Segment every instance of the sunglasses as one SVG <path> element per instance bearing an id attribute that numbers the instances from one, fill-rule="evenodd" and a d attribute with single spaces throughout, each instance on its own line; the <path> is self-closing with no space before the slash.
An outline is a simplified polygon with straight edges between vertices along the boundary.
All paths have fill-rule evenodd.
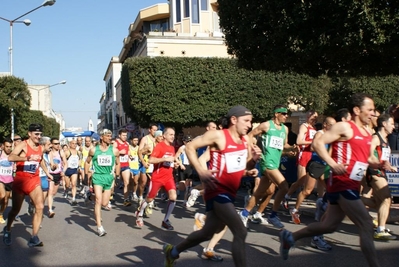
<path id="1" fill-rule="evenodd" d="M 34 133 L 35 136 L 42 136 L 42 133 Z"/>
<path id="2" fill-rule="evenodd" d="M 283 115 L 283 116 L 287 116 L 289 114 L 287 113 L 279 113 Z"/>
<path id="3" fill-rule="evenodd" d="M 51 143 L 54 145 L 59 145 L 61 143 Z"/>
<path id="4" fill-rule="evenodd" d="M 20 138 L 17 138 L 13 139 L 13 141 L 19 141 L 23 139 Z"/>

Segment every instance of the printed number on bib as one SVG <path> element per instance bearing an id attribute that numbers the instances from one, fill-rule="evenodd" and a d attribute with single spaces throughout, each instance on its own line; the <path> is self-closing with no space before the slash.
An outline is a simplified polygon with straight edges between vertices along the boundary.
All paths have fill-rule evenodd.
<path id="1" fill-rule="evenodd" d="M 72 168 L 77 168 L 79 164 L 79 158 L 77 157 L 73 157 L 75 158 L 70 158 L 69 161 L 69 167 Z"/>
<path id="2" fill-rule="evenodd" d="M 39 168 L 39 176 L 42 177 L 47 176 L 43 169 L 41 168 Z"/>
<path id="3" fill-rule="evenodd" d="M 25 172 L 32 173 L 36 173 L 36 171 L 38 167 L 39 163 L 34 161 L 25 161 L 24 164 L 23 171 Z"/>
<path id="4" fill-rule="evenodd" d="M 0 175 L 2 175 L 7 176 L 12 175 L 12 167 L 10 168 L 0 167 Z"/>
<path id="5" fill-rule="evenodd" d="M 129 158 L 129 156 L 127 155 L 123 155 L 125 156 L 120 156 L 120 161 L 121 163 L 125 163 L 128 162 Z"/>
<path id="6" fill-rule="evenodd" d="M 228 173 L 234 173 L 236 172 L 245 170 L 247 161 L 247 150 L 244 150 L 240 151 L 227 153 L 225 154 L 226 162 L 226 168 Z"/>
<path id="7" fill-rule="evenodd" d="M 316 135 L 316 130 L 309 130 L 309 137 L 310 139 L 314 139 L 315 133 Z"/>
<path id="8" fill-rule="evenodd" d="M 366 170 L 367 170 L 368 165 L 369 164 L 357 161 L 356 162 L 350 174 L 349 178 L 356 181 L 361 181 L 363 178 Z"/>
<path id="9" fill-rule="evenodd" d="M 279 137 L 271 136 L 270 143 L 269 147 L 277 149 L 282 150 L 284 145 L 283 144 L 283 138 Z"/>
<path id="10" fill-rule="evenodd" d="M 111 155 L 99 155 L 97 158 L 97 162 L 99 166 L 112 166 L 112 159 Z"/>
<path id="11" fill-rule="evenodd" d="M 381 159 L 383 161 L 388 161 L 391 153 L 390 148 L 386 147 L 387 148 L 382 148 Z"/>

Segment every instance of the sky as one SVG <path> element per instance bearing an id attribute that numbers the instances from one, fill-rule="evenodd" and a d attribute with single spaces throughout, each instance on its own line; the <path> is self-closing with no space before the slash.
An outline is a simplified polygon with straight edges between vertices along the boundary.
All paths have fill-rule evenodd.
<path id="1" fill-rule="evenodd" d="M 119 56 L 123 44 L 123 40 L 128 34 L 128 26 L 134 22 L 140 10 L 158 3 L 166 3 L 168 0 L 56 0 L 55 5 L 42 7 L 18 20 L 30 19 L 32 24 L 28 27 L 21 23 L 15 23 L 13 27 L 13 75 L 23 79 L 29 84 L 35 84 L 52 85 L 66 79 L 66 84 L 51 87 L 52 97 L 52 107 L 55 112 L 63 115 L 67 127 L 80 127 L 86 130 L 88 126 L 88 120 L 92 119 L 95 129 L 97 124 L 97 114 L 100 109 L 99 99 L 105 90 L 104 76 L 112 56 Z M 0 0 L 0 17 L 12 20 L 41 5 L 45 0 Z M 10 25 L 7 21 L 0 20 L 0 72 L 9 72 Z"/>

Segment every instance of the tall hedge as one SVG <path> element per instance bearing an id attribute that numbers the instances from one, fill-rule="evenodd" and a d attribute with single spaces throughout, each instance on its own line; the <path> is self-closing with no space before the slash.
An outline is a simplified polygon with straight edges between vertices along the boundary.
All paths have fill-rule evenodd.
<path id="1" fill-rule="evenodd" d="M 225 114 L 230 107 L 239 104 L 246 106 L 253 111 L 255 119 L 259 121 L 270 117 L 273 106 L 277 104 L 286 104 L 289 98 L 297 102 L 323 111 L 327 104 L 327 95 L 330 85 L 329 80 L 324 77 L 317 79 L 303 74 L 246 70 L 238 67 L 236 60 L 216 58 L 169 58 L 165 57 L 149 58 L 139 57 L 126 60 L 122 69 L 122 104 L 127 115 L 142 126 L 147 126 L 149 122 L 153 121 L 176 126 L 191 126 L 200 125 L 211 120 L 216 120 Z M 315 101 L 316 97 L 320 97 L 320 101 Z"/>

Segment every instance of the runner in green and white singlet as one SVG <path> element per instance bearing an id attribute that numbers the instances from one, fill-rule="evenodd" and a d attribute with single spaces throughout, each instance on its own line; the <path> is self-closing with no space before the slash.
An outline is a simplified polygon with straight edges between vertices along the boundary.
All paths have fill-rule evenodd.
<path id="1" fill-rule="evenodd" d="M 100 133 L 100 143 L 96 146 L 90 149 L 89 154 L 86 160 L 84 170 L 86 176 L 90 170 L 90 163 L 93 161 L 94 172 L 92 178 L 94 192 L 96 200 L 95 205 L 95 217 L 98 229 L 98 234 L 100 237 L 105 235 L 106 233 L 101 223 L 101 207 L 107 208 L 111 193 L 111 189 L 114 179 L 113 173 L 115 168 L 115 173 L 119 174 L 120 170 L 119 157 L 119 151 L 111 145 L 112 137 L 112 131 L 104 128 Z M 86 191 L 86 198 L 90 200 L 90 191 Z"/>

